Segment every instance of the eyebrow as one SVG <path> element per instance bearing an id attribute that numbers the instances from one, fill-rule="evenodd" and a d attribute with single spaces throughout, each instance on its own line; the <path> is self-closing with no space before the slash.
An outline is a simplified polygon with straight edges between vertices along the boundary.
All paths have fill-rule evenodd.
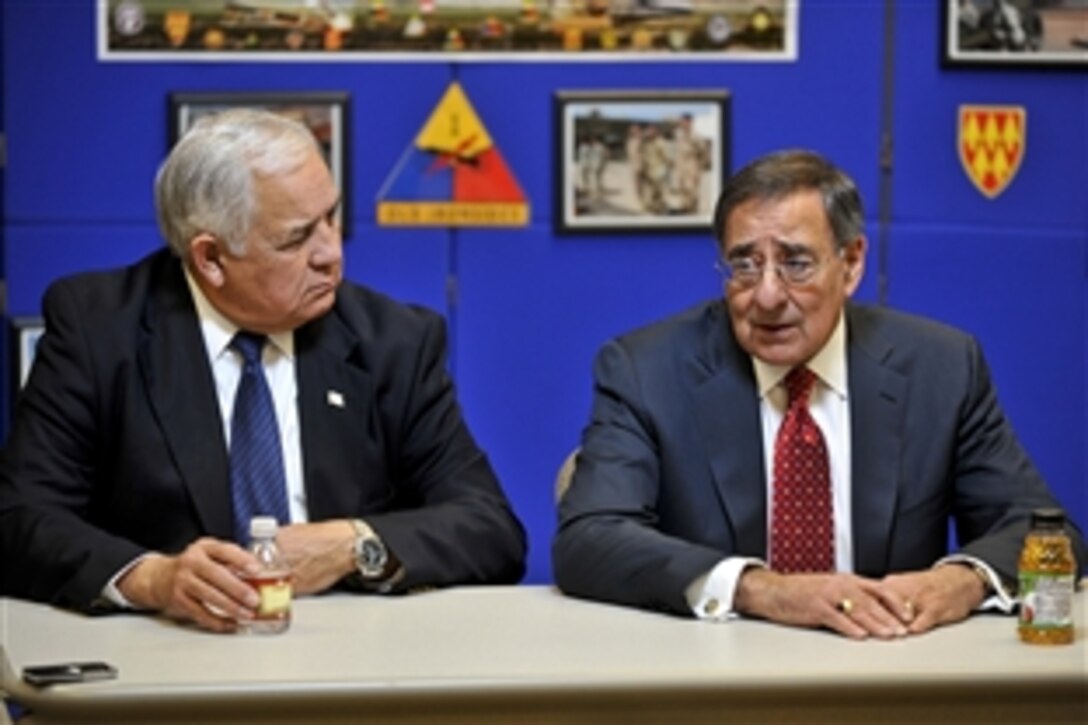
<path id="1" fill-rule="evenodd" d="M 341 197 L 338 196 L 334 203 L 324 212 L 319 216 L 307 222 L 289 230 L 283 246 L 288 246 L 299 241 L 305 240 L 311 236 L 315 228 L 320 221 L 333 216 L 339 207 L 341 202 Z"/>
<path id="2" fill-rule="evenodd" d="M 811 246 L 803 243 L 789 241 L 781 239 L 773 239 L 772 244 L 777 248 L 785 252 L 787 256 L 806 255 L 813 255 L 814 251 Z M 736 258 L 752 255 L 755 251 L 757 241 L 742 242 L 736 246 L 726 254 L 726 258 Z"/>

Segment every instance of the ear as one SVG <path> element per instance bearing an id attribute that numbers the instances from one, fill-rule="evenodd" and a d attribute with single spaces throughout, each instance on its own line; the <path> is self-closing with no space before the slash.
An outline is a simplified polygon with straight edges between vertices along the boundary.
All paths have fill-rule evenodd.
<path id="1" fill-rule="evenodd" d="M 856 290 L 859 285 L 864 273 L 867 248 L 867 239 L 863 236 L 858 236 L 855 240 L 847 245 L 843 251 L 845 282 L 845 289 L 847 296 L 851 296 Z"/>
<path id="2" fill-rule="evenodd" d="M 190 263 L 193 274 L 205 283 L 216 288 L 221 287 L 225 282 L 225 278 L 223 266 L 222 251 L 219 239 L 209 233 L 200 233 L 190 242 L 189 253 Z"/>

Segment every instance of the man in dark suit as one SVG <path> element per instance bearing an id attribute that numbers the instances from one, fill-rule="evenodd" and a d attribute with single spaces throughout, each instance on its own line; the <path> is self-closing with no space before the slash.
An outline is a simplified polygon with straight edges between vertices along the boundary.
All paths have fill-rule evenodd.
<path id="1" fill-rule="evenodd" d="M 729 180 L 716 208 L 715 231 L 726 279 L 724 297 L 605 344 L 596 360 L 593 408 L 570 487 L 562 499 L 552 555 L 557 583 L 568 594 L 722 621 L 743 614 L 798 626 L 824 627 L 854 638 L 904 636 L 963 619 L 979 607 L 1013 608 L 1009 587 L 1032 509 L 1057 505 L 1003 416 L 979 346 L 971 337 L 945 326 L 885 309 L 848 304 L 863 274 L 866 247 L 860 198 L 852 180 L 817 154 L 790 150 L 756 160 Z M 786 393 L 784 382 L 807 379 L 812 392 Z M 790 452 L 802 427 L 807 454 L 799 460 Z M 947 554 L 949 517 L 962 546 Z M 1085 560 L 1084 542 L 1070 526 L 1081 566 Z"/>
<path id="2" fill-rule="evenodd" d="M 159 222 L 169 246 L 128 268 L 62 279 L 48 290 L 43 303 L 46 328 L 0 467 L 0 593 L 87 610 L 122 607 L 158 611 L 214 631 L 231 631 L 255 613 L 256 594 L 240 577 L 255 567 L 234 517 L 230 455 L 231 411 L 243 365 L 232 341 L 239 330 L 267 337 L 259 363 L 268 381 L 282 451 L 281 496 L 289 510 L 277 537 L 292 567 L 295 592 L 303 595 L 341 584 L 377 592 L 402 592 L 420 586 L 517 582 L 523 574 L 526 538 L 483 452 L 477 447 L 462 418 L 445 365 L 445 328 L 439 316 L 342 280 L 342 241 L 336 218 L 340 198 L 317 145 L 304 126 L 267 112 L 232 111 L 198 121 L 166 159 L 155 182 Z"/>

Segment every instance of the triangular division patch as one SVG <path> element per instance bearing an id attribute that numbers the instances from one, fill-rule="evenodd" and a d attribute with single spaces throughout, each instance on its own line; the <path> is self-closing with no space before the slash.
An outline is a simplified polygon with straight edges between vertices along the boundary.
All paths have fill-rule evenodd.
<path id="1" fill-rule="evenodd" d="M 378 194 L 377 221 L 379 225 L 396 226 L 525 226 L 529 220 L 529 205 L 522 190 L 459 84 L 454 82 L 449 87 L 416 138 L 402 156 Z"/>
<path id="2" fill-rule="evenodd" d="M 980 192 L 992 200 L 1005 190 L 1018 172 L 1025 154 L 1027 112 L 1022 106 L 998 106 L 960 105 L 959 112 L 957 142 L 959 156 L 967 176 Z"/>

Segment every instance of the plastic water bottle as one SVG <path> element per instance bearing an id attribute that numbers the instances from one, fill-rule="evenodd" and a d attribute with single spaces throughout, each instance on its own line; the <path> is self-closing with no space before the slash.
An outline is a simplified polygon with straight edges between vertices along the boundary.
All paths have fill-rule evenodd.
<path id="1" fill-rule="evenodd" d="M 291 617 L 292 583 L 289 565 L 283 557 L 276 543 L 278 524 L 274 517 L 254 517 L 250 524 L 250 552 L 260 561 L 261 569 L 257 575 L 246 578 L 247 582 L 257 590 L 260 600 L 255 617 L 252 621 L 242 623 L 240 629 L 245 632 L 263 634 L 282 633 L 289 628 Z"/>
<path id="2" fill-rule="evenodd" d="M 1021 600 L 1018 631 L 1021 641 L 1036 644 L 1068 644 L 1074 642 L 1073 603 L 1076 565 L 1069 536 L 1064 531 L 1065 514 L 1059 509 L 1039 509 L 1032 512 L 1031 529 L 1025 539 L 1019 562 L 1019 595 Z"/>

